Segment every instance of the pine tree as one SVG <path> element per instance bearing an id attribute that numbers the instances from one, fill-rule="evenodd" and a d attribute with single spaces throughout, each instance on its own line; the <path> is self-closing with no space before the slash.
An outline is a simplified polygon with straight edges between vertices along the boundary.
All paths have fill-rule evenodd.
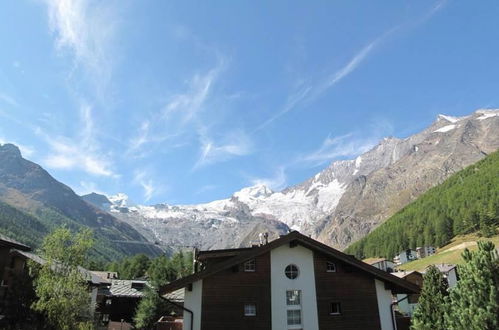
<path id="1" fill-rule="evenodd" d="M 447 284 L 439 270 L 436 267 L 432 266 L 427 269 L 423 279 L 423 287 L 419 298 L 418 305 L 414 313 L 412 320 L 412 329 L 419 330 L 446 330 L 444 317 L 446 305 L 445 300 L 448 294 L 448 289 Z"/>
<path id="2" fill-rule="evenodd" d="M 470 252 L 467 248 L 463 253 L 464 264 L 458 268 L 459 280 L 455 288 L 451 290 L 450 299 L 450 307 L 446 315 L 446 319 L 449 329 L 486 330 L 499 329 L 499 262 L 494 244 L 490 242 L 478 242 L 478 251 Z"/>

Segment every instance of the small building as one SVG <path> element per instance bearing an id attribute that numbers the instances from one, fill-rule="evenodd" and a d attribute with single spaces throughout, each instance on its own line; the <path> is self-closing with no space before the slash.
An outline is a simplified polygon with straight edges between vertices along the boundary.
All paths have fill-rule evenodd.
<path id="1" fill-rule="evenodd" d="M 454 287 L 457 283 L 458 279 L 459 279 L 457 270 L 457 266 L 453 264 L 447 264 L 441 263 L 443 264 L 437 264 L 433 265 L 443 274 L 445 280 L 446 280 L 449 287 L 450 288 Z"/>
<path id="2" fill-rule="evenodd" d="M 2 319 L 8 318 L 9 310 L 9 287 L 12 287 L 16 278 L 13 275 L 24 265 L 19 265 L 11 256 L 11 249 L 17 249 L 21 251 L 31 251 L 30 247 L 6 236 L 0 234 L 0 323 Z"/>
<path id="3" fill-rule="evenodd" d="M 102 302 L 98 305 L 97 310 L 100 322 L 105 325 L 111 322 L 130 325 L 132 324 L 136 309 L 140 301 L 144 295 L 144 291 L 147 285 L 147 281 L 137 280 L 129 280 L 111 279 L 108 287 L 102 294 Z"/>
<path id="4" fill-rule="evenodd" d="M 417 247 L 416 250 L 416 255 L 418 259 L 424 258 L 428 256 L 434 255 L 436 252 L 436 248 L 431 246 L 425 246 L 423 247 Z"/>
<path id="5" fill-rule="evenodd" d="M 399 266 L 400 265 L 417 259 L 417 252 L 411 249 L 408 249 L 401 252 L 396 256 L 395 255 L 394 261 L 395 265 Z"/>
<path id="6" fill-rule="evenodd" d="M 390 273 L 394 271 L 395 265 L 393 261 L 385 259 L 386 258 L 370 258 L 363 260 L 365 263 L 370 264 L 370 265 L 379 269 Z"/>
<path id="7" fill-rule="evenodd" d="M 419 286 L 374 267 L 299 233 L 294 231 L 262 246 L 244 249 L 219 250 L 206 253 L 200 252 L 196 255 L 196 259 L 198 272 L 165 285 L 160 290 L 162 296 L 179 289 L 184 289 L 184 329 L 201 330 L 250 330 L 269 329 L 278 330 L 301 329 L 313 330 L 324 329 L 374 329 L 393 330 L 395 324 L 392 295 L 419 293 Z"/>
<path id="8" fill-rule="evenodd" d="M 398 309 L 401 314 L 408 316 L 412 316 L 417 305 L 419 297 L 419 294 L 397 294 L 396 297 L 398 304 Z M 413 283 L 421 288 L 423 284 L 423 274 L 417 271 L 398 271 L 391 274 L 398 277 Z"/>

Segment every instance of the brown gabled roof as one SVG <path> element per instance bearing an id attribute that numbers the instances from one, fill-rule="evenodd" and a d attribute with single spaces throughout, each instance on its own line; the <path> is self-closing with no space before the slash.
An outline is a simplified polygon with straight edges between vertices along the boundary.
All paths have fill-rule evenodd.
<path id="1" fill-rule="evenodd" d="M 31 247 L 28 246 L 10 238 L 4 235 L 0 234 L 0 246 L 5 246 L 11 248 L 13 248 L 24 251 L 31 251 Z"/>
<path id="2" fill-rule="evenodd" d="M 284 244 L 291 242 L 295 242 L 307 248 L 323 253 L 358 269 L 369 273 L 378 279 L 390 284 L 395 291 L 402 293 L 419 293 L 419 287 L 405 280 L 392 275 L 373 266 L 367 264 L 337 250 L 301 234 L 297 230 L 286 235 L 265 245 L 242 252 L 235 256 L 227 260 L 214 265 L 203 270 L 172 282 L 160 288 L 160 292 L 162 295 L 187 286 L 196 281 L 215 274 L 219 272 L 268 252 Z"/>

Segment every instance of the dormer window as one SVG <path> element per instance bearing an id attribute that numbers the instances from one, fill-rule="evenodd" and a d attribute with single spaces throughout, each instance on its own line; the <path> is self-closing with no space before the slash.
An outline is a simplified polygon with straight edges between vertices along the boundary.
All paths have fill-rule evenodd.
<path id="1" fill-rule="evenodd" d="M 256 261 L 255 259 L 251 259 L 251 260 L 246 261 L 243 266 L 244 270 L 244 272 L 255 272 L 256 270 Z"/>
<path id="2" fill-rule="evenodd" d="M 336 267 L 335 263 L 328 261 L 326 264 L 326 271 L 329 272 L 336 272 Z"/>

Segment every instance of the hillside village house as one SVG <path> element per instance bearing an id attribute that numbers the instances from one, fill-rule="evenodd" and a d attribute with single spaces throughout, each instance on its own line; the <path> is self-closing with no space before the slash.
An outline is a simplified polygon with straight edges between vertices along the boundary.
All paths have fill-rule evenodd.
<path id="1" fill-rule="evenodd" d="M 390 273 L 394 271 L 395 265 L 396 264 L 392 261 L 384 258 L 369 258 L 364 260 L 362 260 L 366 263 L 381 270 L 385 271 Z"/>
<path id="2" fill-rule="evenodd" d="M 395 265 L 399 266 L 400 265 L 417 259 L 417 255 L 416 251 L 409 249 L 408 249 L 401 252 L 396 256 L 395 256 L 393 260 L 395 264 Z"/>
<path id="3" fill-rule="evenodd" d="M 412 316 L 417 305 L 419 297 L 419 294 L 396 294 L 398 309 L 403 315 Z M 423 283 L 423 274 L 417 271 L 399 271 L 391 274 L 393 275 L 406 280 L 419 286 L 422 287 Z"/>
<path id="4" fill-rule="evenodd" d="M 423 247 L 417 247 L 416 250 L 416 257 L 419 259 L 424 258 L 428 256 L 430 256 L 436 253 L 436 248 L 431 246 L 425 246 Z"/>
<path id="5" fill-rule="evenodd" d="M 449 287 L 450 288 L 454 287 L 457 283 L 458 279 L 459 279 L 457 271 L 457 266 L 453 264 L 435 264 L 434 266 L 443 274 L 444 278 L 447 282 Z"/>
<path id="6" fill-rule="evenodd" d="M 170 283 L 159 289 L 162 296 L 184 287 L 184 329 L 203 330 L 266 329 L 279 330 L 302 329 L 310 330 L 327 329 L 373 329 L 394 330 L 396 322 L 394 316 L 392 294 L 411 294 L 419 292 L 419 286 L 369 265 L 295 231 L 267 244 L 251 248 L 207 251 L 196 253 L 197 271 L 193 274 Z"/>

